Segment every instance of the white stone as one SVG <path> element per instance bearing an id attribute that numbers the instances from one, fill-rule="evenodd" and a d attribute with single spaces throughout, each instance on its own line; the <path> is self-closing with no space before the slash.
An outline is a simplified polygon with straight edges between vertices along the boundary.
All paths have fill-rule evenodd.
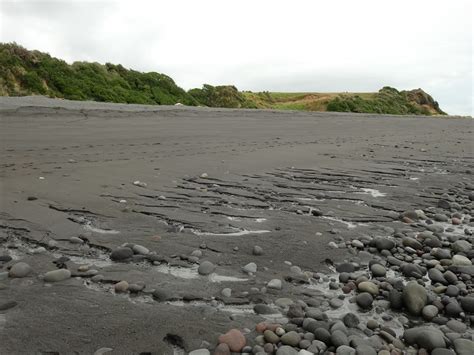
<path id="1" fill-rule="evenodd" d="M 454 255 L 452 259 L 453 265 L 465 266 L 472 265 L 472 264 L 471 260 L 466 257 L 462 255 L 456 254 L 458 255 Z"/>
<path id="2" fill-rule="evenodd" d="M 267 287 L 271 289 L 275 289 L 280 290 L 282 287 L 282 281 L 279 279 L 273 279 L 268 282 Z"/>

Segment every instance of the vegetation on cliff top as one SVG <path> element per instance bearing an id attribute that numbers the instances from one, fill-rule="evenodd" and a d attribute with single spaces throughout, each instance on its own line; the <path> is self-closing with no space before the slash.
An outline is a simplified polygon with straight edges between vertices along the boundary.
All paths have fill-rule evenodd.
<path id="1" fill-rule="evenodd" d="M 48 54 L 37 51 L 30 51 L 16 44 L 0 44 L 0 95 L 8 96 L 39 95 L 76 100 L 89 100 L 122 103 L 155 104 L 174 104 L 178 102 L 188 105 L 198 105 L 197 101 L 184 90 L 177 86 L 171 78 L 163 74 L 152 72 L 148 74 L 126 69 L 121 65 L 75 62 L 71 65 Z"/>
<path id="2" fill-rule="evenodd" d="M 445 114 L 434 99 L 422 90 L 400 91 L 386 86 L 376 93 L 312 93 L 240 92 L 234 85 L 214 86 L 206 84 L 201 88 L 192 89 L 187 92 L 176 85 L 174 81 L 166 75 L 154 72 L 144 73 L 125 68 L 121 65 L 80 62 L 69 64 L 46 53 L 28 50 L 14 43 L 0 43 L 0 96 L 44 95 L 55 98 L 125 103 L 172 105 L 178 103 L 195 106 L 199 105 L 211 107 L 241 108 L 284 109 L 312 111 L 330 111 L 371 113 L 432 115 Z"/>

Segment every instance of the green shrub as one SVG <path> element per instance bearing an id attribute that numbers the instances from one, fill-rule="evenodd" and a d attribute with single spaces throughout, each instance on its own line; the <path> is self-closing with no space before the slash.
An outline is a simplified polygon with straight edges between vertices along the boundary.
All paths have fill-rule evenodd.
<path id="1" fill-rule="evenodd" d="M 76 62 L 71 65 L 48 54 L 35 51 L 30 51 L 14 43 L 0 44 L 0 91 L 9 95 L 18 95 L 23 93 L 34 94 L 47 94 L 52 97 L 57 97 L 75 100 L 94 100 L 98 101 L 149 104 L 174 104 L 178 102 L 188 105 L 197 105 L 197 101 L 183 89 L 177 86 L 171 78 L 163 74 L 155 73 L 143 73 L 126 69 L 122 66 L 109 63 L 102 65 L 98 63 Z"/>

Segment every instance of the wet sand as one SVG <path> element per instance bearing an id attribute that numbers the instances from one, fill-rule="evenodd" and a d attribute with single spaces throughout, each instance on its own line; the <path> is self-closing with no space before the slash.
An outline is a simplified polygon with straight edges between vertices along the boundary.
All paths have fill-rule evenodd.
<path id="1" fill-rule="evenodd" d="M 329 243 L 370 235 L 386 235 L 387 228 L 400 228 L 399 212 L 433 206 L 443 193 L 472 179 L 473 127 L 471 119 L 224 109 L 84 103 L 36 98 L 0 98 L 1 127 L 0 132 L 0 255 L 7 254 L 32 266 L 34 272 L 26 278 L 0 280 L 0 299 L 16 301 L 18 306 L 0 313 L 0 353 L 11 354 L 51 352 L 90 354 L 105 346 L 120 354 L 147 352 L 169 354 L 180 351 L 168 341 L 173 334 L 182 338 L 185 351 L 200 348 L 202 340 L 215 344 L 218 336 L 231 328 L 252 328 L 262 317 L 251 310 L 262 299 L 269 305 L 281 297 L 304 298 L 308 289 L 298 283 L 286 282 L 282 290 L 252 297 L 252 288 L 262 288 L 270 279 L 287 279 L 291 264 L 313 272 L 330 272 L 327 261 L 338 262 L 349 258 L 348 249 L 330 248 Z M 110 261 L 110 252 L 125 243 L 139 244 L 156 253 L 158 262 L 139 261 L 122 263 Z M 64 255 L 70 259 L 66 264 L 74 276 L 66 281 L 48 284 L 39 276 L 57 267 L 51 262 Z M 146 283 L 139 296 L 113 293 L 112 284 L 122 280 Z M 217 266 L 211 276 L 199 276 L 195 260 L 189 257 L 195 249 L 203 252 L 199 260 L 209 260 Z M 88 265 L 103 276 L 101 284 L 90 281 L 94 273 L 78 272 L 78 265 Z M 172 296 L 162 302 L 152 299 L 151 292 L 158 289 Z M 259 269 L 250 276 L 240 268 L 253 261 Z M 221 289 L 231 287 L 233 298 L 222 299 Z M 263 256 L 252 255 L 254 245 L 263 247 Z M 7 270 L 11 263 L 0 263 L 0 272 Z"/>

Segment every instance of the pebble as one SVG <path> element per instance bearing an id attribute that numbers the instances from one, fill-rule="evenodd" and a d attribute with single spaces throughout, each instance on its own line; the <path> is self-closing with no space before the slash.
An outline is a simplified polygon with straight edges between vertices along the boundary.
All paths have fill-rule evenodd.
<path id="1" fill-rule="evenodd" d="M 343 300 L 342 300 L 338 298 L 332 298 L 329 303 L 331 307 L 335 309 L 339 308 L 343 306 Z"/>
<path id="2" fill-rule="evenodd" d="M 144 255 L 150 254 L 149 253 L 150 251 L 146 247 L 136 244 L 134 246 L 133 244 L 132 250 L 135 254 Z"/>
<path id="3" fill-rule="evenodd" d="M 275 301 L 275 305 L 279 306 L 277 307 L 286 308 L 290 306 L 290 305 L 294 303 L 292 299 L 288 298 L 280 298 Z"/>
<path id="4" fill-rule="evenodd" d="M 371 271 L 373 276 L 376 277 L 383 277 L 386 275 L 386 271 L 385 267 L 379 264 L 373 264 L 371 267 Z"/>
<path id="5" fill-rule="evenodd" d="M 369 345 L 363 344 L 356 347 L 356 354 L 359 355 L 377 355 L 377 352 Z"/>
<path id="6" fill-rule="evenodd" d="M 246 344 L 246 340 L 244 336 L 240 330 L 234 328 L 230 330 L 226 333 L 220 336 L 219 336 L 218 340 L 219 344 L 223 343 L 228 345 L 229 349 L 233 352 L 239 352 L 244 348 Z"/>
<path id="7" fill-rule="evenodd" d="M 419 315 L 427 302 L 427 294 L 426 289 L 414 281 L 410 281 L 405 287 L 402 294 L 403 300 L 405 306 L 411 314 L 415 315 Z"/>
<path id="8" fill-rule="evenodd" d="M 460 338 L 455 340 L 454 341 L 454 347 L 457 355 L 472 355 L 474 347 L 474 341 L 467 339 Z"/>
<path id="9" fill-rule="evenodd" d="M 120 293 L 127 292 L 129 288 L 129 285 L 127 281 L 120 281 L 114 285 L 114 289 L 116 293 Z"/>
<path id="10" fill-rule="evenodd" d="M 129 259 L 133 256 L 133 250 L 129 248 L 120 248 L 113 250 L 110 256 L 111 260 L 116 261 L 123 261 Z"/>
<path id="11" fill-rule="evenodd" d="M 46 282 L 57 282 L 65 280 L 71 277 L 71 273 L 69 270 L 65 269 L 60 269 L 56 270 L 50 271 L 44 274 L 44 276 L 43 280 Z"/>
<path id="12" fill-rule="evenodd" d="M 342 345 L 349 345 L 349 341 L 346 334 L 342 331 L 340 330 L 336 330 L 332 332 L 331 337 L 331 341 L 334 346 L 338 347 Z"/>
<path id="13" fill-rule="evenodd" d="M 368 281 L 363 281 L 358 284 L 358 290 L 362 292 L 367 292 L 373 295 L 378 295 L 379 291 L 379 287 L 372 282 Z"/>
<path id="14" fill-rule="evenodd" d="M 215 269 L 215 265 L 212 262 L 208 261 L 204 261 L 199 265 L 198 272 L 201 275 L 208 275 L 212 273 Z"/>
<path id="15" fill-rule="evenodd" d="M 356 355 L 356 350 L 353 348 L 349 346 L 345 345 L 340 345 L 342 346 L 337 347 L 336 351 L 336 355 Z"/>
<path id="16" fill-rule="evenodd" d="M 249 263 L 242 268 L 242 270 L 246 273 L 252 274 L 256 273 L 257 269 L 257 265 L 253 262 Z"/>
<path id="17" fill-rule="evenodd" d="M 446 348 L 446 343 L 442 332 L 434 327 L 422 326 L 423 327 L 418 327 L 406 329 L 403 336 L 407 344 L 411 345 L 416 344 L 420 347 L 430 351 L 436 348 Z"/>
<path id="18" fill-rule="evenodd" d="M 469 242 L 465 240 L 458 240 L 451 244 L 451 248 L 455 253 L 459 253 L 460 252 L 465 253 L 469 252 L 472 248 L 472 244 Z"/>
<path id="19" fill-rule="evenodd" d="M 12 266 L 9 272 L 9 276 L 13 278 L 22 278 L 27 276 L 32 272 L 32 268 L 27 263 L 23 262 L 18 262 Z"/>
<path id="20" fill-rule="evenodd" d="M 89 265 L 82 265 L 78 266 L 78 272 L 85 272 L 89 270 Z"/>
<path id="21" fill-rule="evenodd" d="M 454 319 L 450 319 L 446 324 L 446 326 L 450 328 L 452 330 L 457 333 L 464 333 L 467 329 L 467 325 L 464 323 Z"/>
<path id="22" fill-rule="evenodd" d="M 221 291 L 221 295 L 225 297 L 231 297 L 232 293 L 232 290 L 229 288 L 225 288 Z"/>
<path id="23" fill-rule="evenodd" d="M 199 249 L 194 250 L 191 254 L 191 256 L 199 258 L 202 257 L 203 254 L 201 250 Z"/>
<path id="24" fill-rule="evenodd" d="M 441 271 L 435 268 L 431 268 L 428 272 L 428 276 L 432 281 L 434 283 L 440 283 L 444 285 L 445 285 L 448 283 Z"/>
<path id="25" fill-rule="evenodd" d="M 352 313 L 348 313 L 344 315 L 343 320 L 344 324 L 348 327 L 351 328 L 356 328 L 360 321 L 356 314 Z"/>
<path id="26" fill-rule="evenodd" d="M 422 315 L 426 320 L 430 321 L 435 317 L 437 316 L 439 311 L 437 307 L 433 305 L 426 305 L 422 310 Z"/>
<path id="27" fill-rule="evenodd" d="M 83 244 L 84 242 L 84 240 L 78 237 L 71 237 L 70 239 L 69 237 L 69 242 L 75 244 Z"/>
<path id="28" fill-rule="evenodd" d="M 231 353 L 229 345 L 225 343 L 220 343 L 216 348 L 214 351 L 213 355 L 230 355 Z"/>
<path id="29" fill-rule="evenodd" d="M 340 273 L 344 272 L 351 273 L 355 271 L 355 267 L 354 264 L 350 263 L 342 263 L 336 266 L 336 271 Z"/>
<path id="30" fill-rule="evenodd" d="M 281 327 L 279 327 L 275 329 L 275 334 L 281 337 L 281 336 L 285 334 L 287 332 Z"/>
<path id="31" fill-rule="evenodd" d="M 270 314 L 275 314 L 279 312 L 268 305 L 260 303 L 261 304 L 256 304 L 253 308 L 254 312 L 257 314 L 267 315 Z"/>
<path id="32" fill-rule="evenodd" d="M 142 182 L 138 180 L 137 180 L 133 182 L 133 185 L 141 187 L 145 187 L 148 185 L 144 182 Z"/>
<path id="33" fill-rule="evenodd" d="M 253 247 L 252 254 L 258 256 L 262 255 L 263 253 L 263 248 L 257 245 Z"/>
<path id="34" fill-rule="evenodd" d="M 472 265 L 472 264 L 471 260 L 466 257 L 462 255 L 457 254 L 453 256 L 452 260 L 452 264 L 455 265 L 467 266 Z"/>
<path id="35" fill-rule="evenodd" d="M 359 306 L 360 307 L 364 309 L 368 309 L 371 308 L 373 302 L 373 298 L 371 294 L 367 292 L 365 292 L 358 294 L 356 297 L 356 302 Z"/>
<path id="36" fill-rule="evenodd" d="M 469 313 L 474 313 L 474 296 L 468 296 L 466 297 L 462 297 L 460 300 L 461 306 L 463 309 L 465 311 Z"/>
<path id="37" fill-rule="evenodd" d="M 414 248 L 412 249 L 418 250 L 422 249 L 423 246 L 422 245 L 419 241 L 413 238 L 409 237 L 404 237 L 402 240 L 402 244 L 407 247 Z"/>
<path id="38" fill-rule="evenodd" d="M 298 333 L 294 331 L 291 331 L 286 333 L 281 336 L 280 340 L 283 344 L 293 346 L 298 346 L 299 343 L 301 339 Z"/>
<path id="39" fill-rule="evenodd" d="M 264 338 L 267 343 L 277 344 L 280 340 L 279 336 L 272 331 L 268 329 L 266 330 L 265 330 L 263 334 Z"/>
<path id="40" fill-rule="evenodd" d="M 282 288 L 282 281 L 279 279 L 271 279 L 267 284 L 267 288 L 272 289 L 281 290 Z"/>
<path id="41" fill-rule="evenodd" d="M 373 319 L 369 319 L 367 322 L 366 327 L 372 330 L 373 330 L 379 327 L 379 325 L 377 321 Z"/>
<path id="42" fill-rule="evenodd" d="M 390 250 L 394 248 L 395 247 L 395 243 L 393 240 L 385 238 L 380 237 L 373 240 L 375 241 L 375 245 L 378 250 Z"/>
<path id="43" fill-rule="evenodd" d="M 139 282 L 135 283 L 129 284 L 128 289 L 129 292 L 133 293 L 137 293 L 142 291 L 145 287 L 145 283 L 143 282 Z"/>
<path id="44" fill-rule="evenodd" d="M 305 315 L 305 313 L 302 306 L 301 305 L 296 303 L 297 304 L 292 304 L 290 305 L 288 310 L 287 315 L 290 318 L 303 318 Z"/>

